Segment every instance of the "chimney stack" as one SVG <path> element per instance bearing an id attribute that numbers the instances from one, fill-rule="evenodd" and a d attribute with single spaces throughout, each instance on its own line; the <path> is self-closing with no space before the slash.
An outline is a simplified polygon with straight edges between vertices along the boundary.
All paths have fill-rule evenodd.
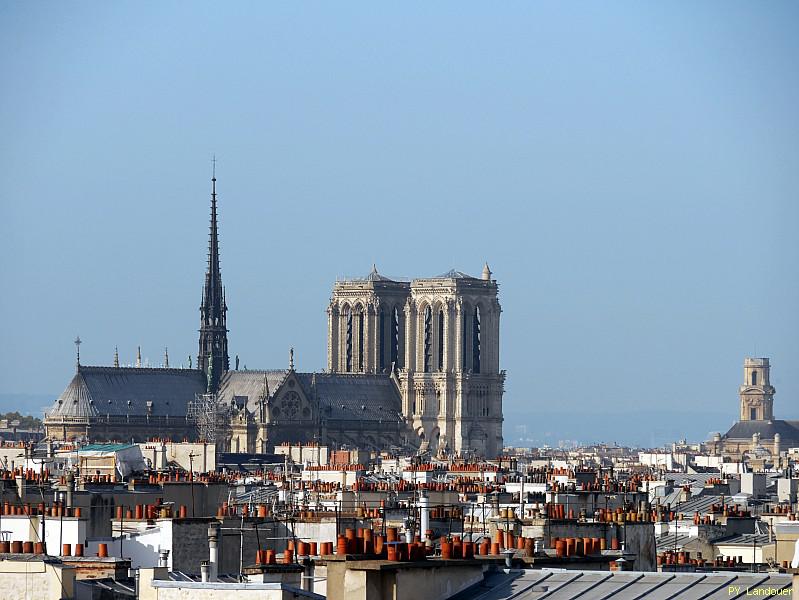
<path id="1" fill-rule="evenodd" d="M 212 582 L 217 581 L 218 569 L 218 545 L 219 523 L 212 523 L 208 529 L 209 552 L 208 571 L 208 576 Z"/>

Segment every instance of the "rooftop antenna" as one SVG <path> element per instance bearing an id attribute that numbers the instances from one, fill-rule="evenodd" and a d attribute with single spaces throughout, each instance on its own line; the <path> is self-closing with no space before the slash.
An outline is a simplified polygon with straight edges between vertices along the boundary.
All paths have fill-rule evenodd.
<path id="1" fill-rule="evenodd" d="M 80 364 L 80 346 L 82 342 L 82 341 L 78 335 L 74 341 L 74 343 L 76 347 L 76 367 L 79 368 Z"/>

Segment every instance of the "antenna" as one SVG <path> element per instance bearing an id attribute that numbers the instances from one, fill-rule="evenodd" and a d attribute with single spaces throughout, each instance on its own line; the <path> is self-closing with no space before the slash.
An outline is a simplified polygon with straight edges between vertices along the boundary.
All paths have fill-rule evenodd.
<path id="1" fill-rule="evenodd" d="M 74 341 L 74 343 L 76 347 L 76 364 L 78 368 L 80 365 L 80 346 L 82 343 L 82 341 L 78 335 Z"/>

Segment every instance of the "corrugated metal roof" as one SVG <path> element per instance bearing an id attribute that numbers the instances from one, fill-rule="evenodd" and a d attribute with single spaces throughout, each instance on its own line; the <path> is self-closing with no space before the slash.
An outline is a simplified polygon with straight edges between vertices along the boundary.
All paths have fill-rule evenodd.
<path id="1" fill-rule="evenodd" d="M 747 546 L 751 547 L 756 545 L 761 546 L 769 543 L 769 534 L 737 534 L 713 540 L 713 545 L 726 545 Z"/>
<path id="2" fill-rule="evenodd" d="M 501 573 L 486 578 L 483 584 L 457 596 L 457 600 L 500 600 L 510 598 L 517 600 L 574 600 L 578 599 L 587 600 L 667 600 L 671 599 L 690 600 L 727 600 L 747 597 L 747 590 L 772 588 L 778 590 L 790 589 L 792 582 L 789 574 L 711 573 L 602 572 L 542 569 L 519 572 Z"/>
<path id="3" fill-rule="evenodd" d="M 677 533 L 670 533 L 656 538 L 657 553 L 659 553 L 670 550 L 681 550 L 686 546 L 698 540 L 698 537 L 693 537 L 687 534 Z"/>
<path id="4" fill-rule="evenodd" d="M 664 500 L 664 504 L 670 504 L 672 510 L 679 512 L 692 517 L 695 512 L 703 514 L 708 512 L 713 504 L 723 504 L 726 506 L 737 504 L 729 494 L 724 496 L 720 495 L 709 494 L 693 497 L 686 501 L 677 503 L 676 499 L 676 495 L 667 496 Z"/>
<path id="5" fill-rule="evenodd" d="M 715 479 L 719 478 L 719 472 L 703 473 L 674 473 L 669 473 L 664 476 L 665 479 L 673 480 L 675 485 L 681 486 L 688 485 L 692 487 L 704 487 L 710 479 Z"/>

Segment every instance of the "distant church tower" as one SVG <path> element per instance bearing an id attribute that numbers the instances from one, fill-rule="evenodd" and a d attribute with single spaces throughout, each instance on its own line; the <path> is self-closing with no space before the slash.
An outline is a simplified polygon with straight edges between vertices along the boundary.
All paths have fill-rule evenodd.
<path id="1" fill-rule="evenodd" d="M 201 318 L 197 367 L 207 375 L 209 393 L 217 391 L 221 376 L 229 369 L 228 343 L 227 339 L 225 290 L 222 284 L 219 260 L 219 245 L 217 220 L 216 181 L 215 172 L 212 178 L 211 215 L 207 271 L 204 284 L 202 301 L 200 309 Z"/>
<path id="2" fill-rule="evenodd" d="M 768 358 L 744 358 L 744 383 L 739 387 L 740 407 L 740 421 L 769 421 L 773 420 L 773 398 L 775 391 L 774 387 L 770 385 L 770 367 Z"/>

